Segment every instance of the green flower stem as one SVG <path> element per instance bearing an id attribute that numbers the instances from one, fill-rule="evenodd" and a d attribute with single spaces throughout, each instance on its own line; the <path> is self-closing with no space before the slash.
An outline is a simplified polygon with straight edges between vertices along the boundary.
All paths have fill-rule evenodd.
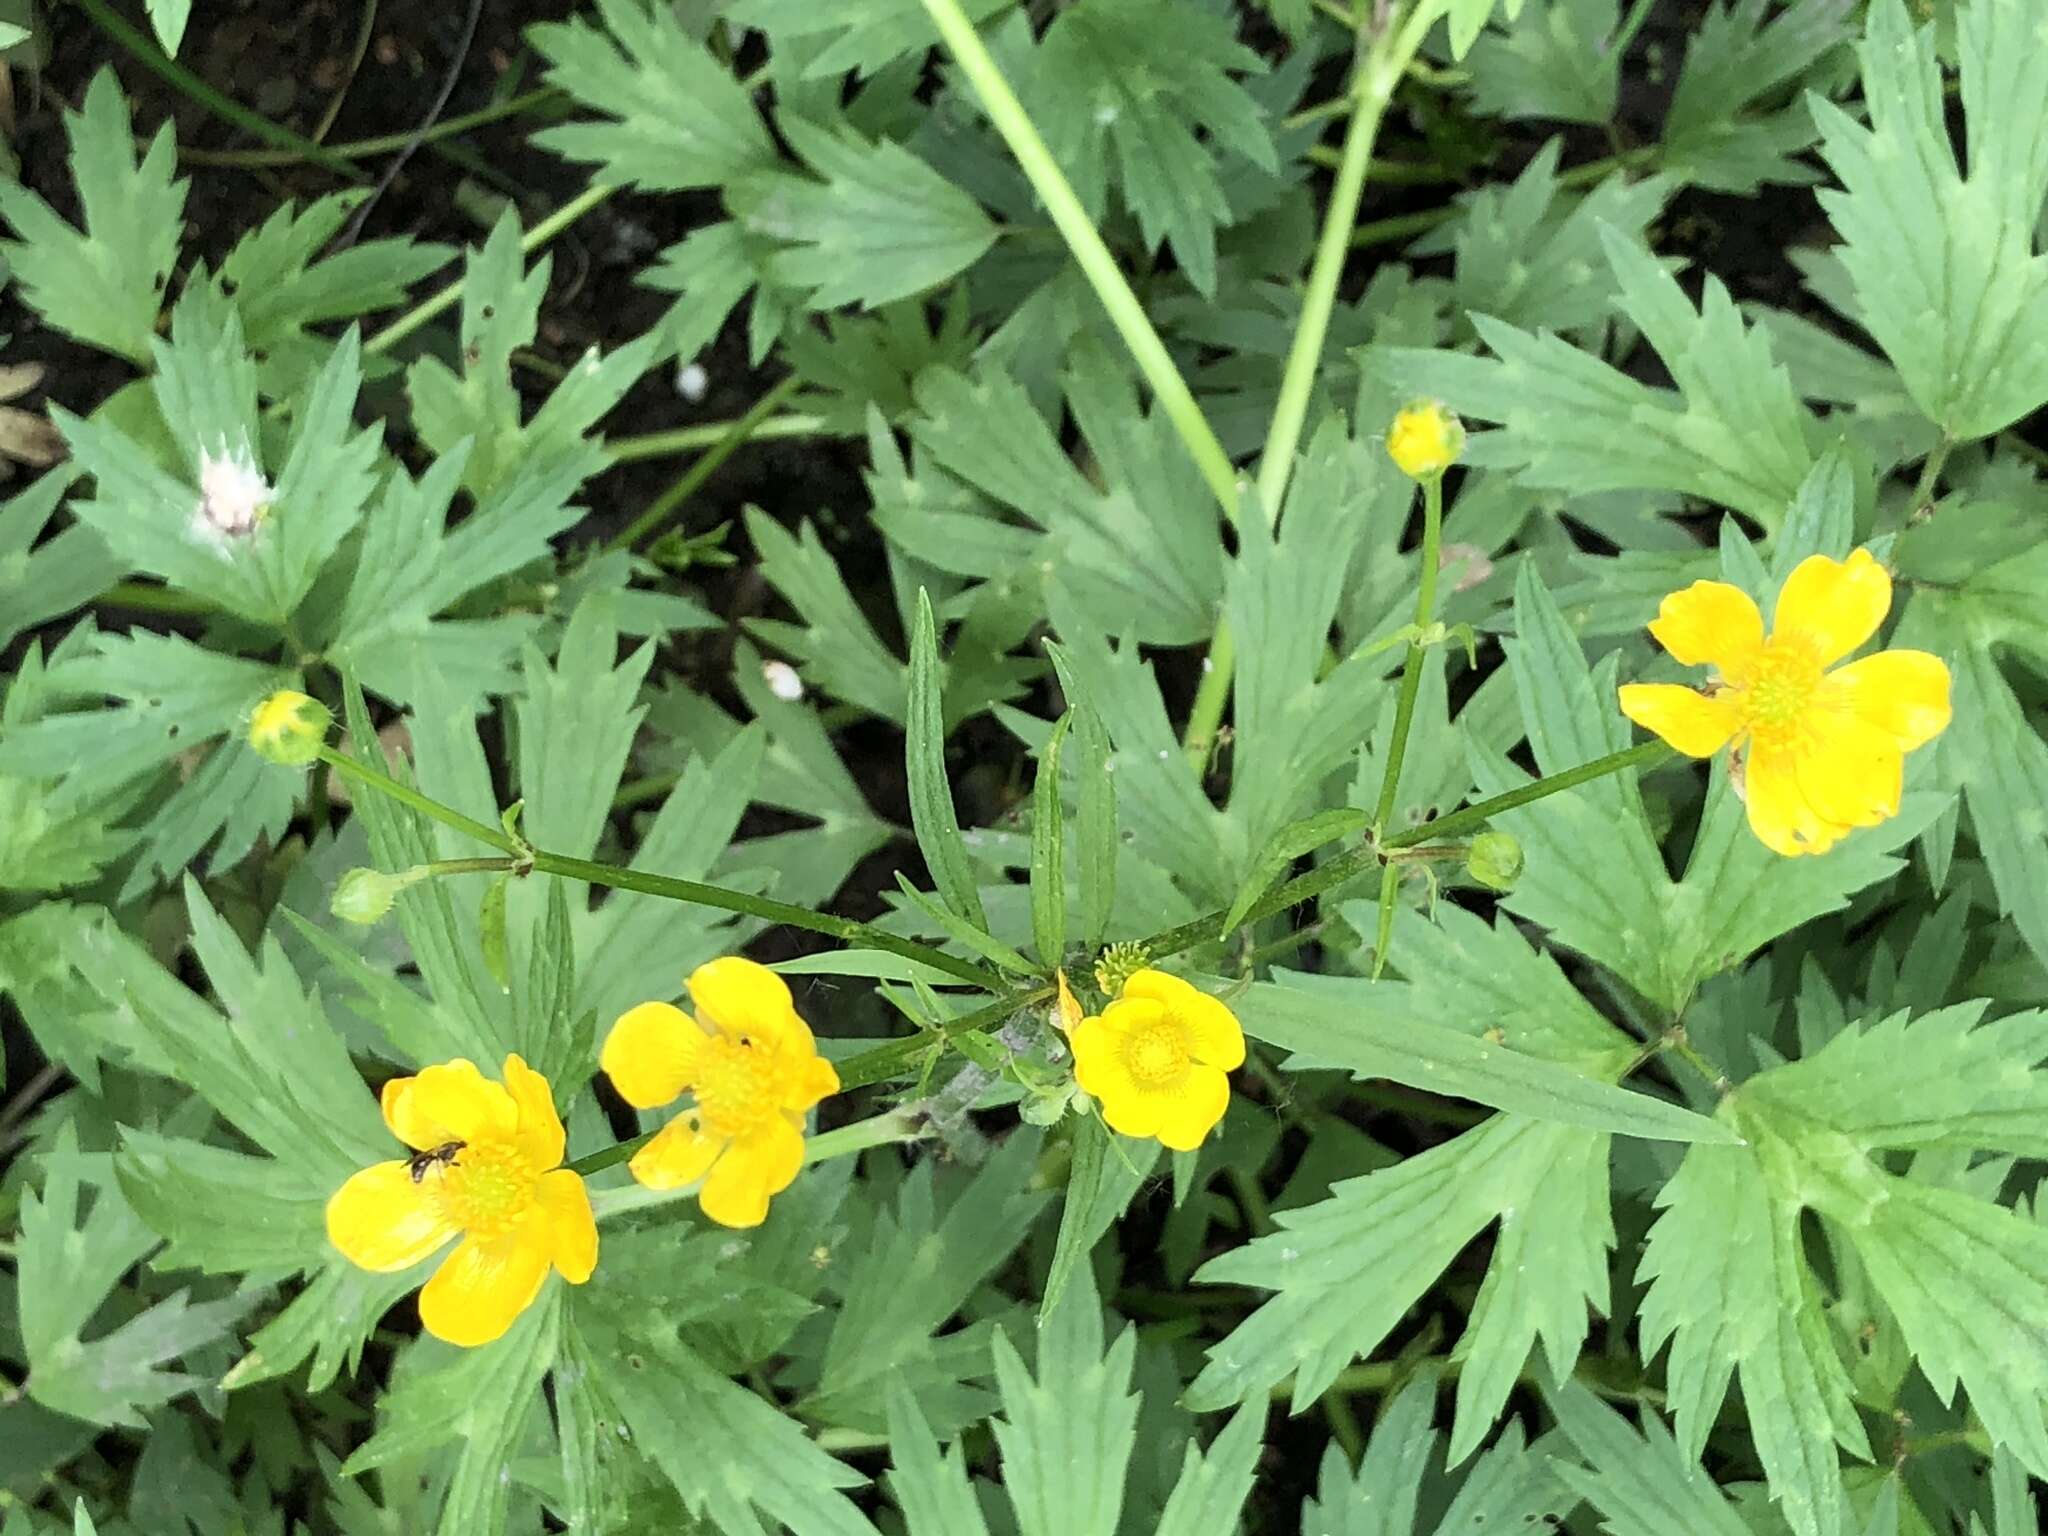
<path id="1" fill-rule="evenodd" d="M 1343 154 L 1304 291 L 1302 311 L 1290 347 L 1258 470 L 1257 487 L 1262 508 L 1270 526 L 1278 518 L 1312 395 L 1379 128 L 1394 91 L 1434 18 L 1432 7 L 1421 6 L 1398 29 L 1392 24 L 1375 40 L 1358 67 L 1354 88 L 1356 99 L 1345 138 Z"/>
<path id="2" fill-rule="evenodd" d="M 878 1146 L 920 1139 L 924 1129 L 919 1115 L 901 1107 L 805 1139 L 804 1159 L 807 1164 L 830 1160 Z M 659 1134 L 650 1132 L 615 1143 L 563 1166 L 584 1178 L 626 1162 Z M 607 1214 L 616 1214 L 621 1207 L 614 1206 Z M 669 1192 L 661 1191 L 660 1198 L 669 1198 Z"/>
<path id="3" fill-rule="evenodd" d="M 216 611 L 211 603 L 168 587 L 136 581 L 124 581 L 115 584 L 95 600 L 99 605 L 175 617 L 205 617 Z"/>
<path id="4" fill-rule="evenodd" d="M 837 1066 L 843 1092 L 909 1074 L 934 1045 L 1001 1023 L 1022 1010 L 1046 1006 L 1056 995 L 1051 987 L 1041 987 L 1002 996 L 983 1007 L 940 1023 L 936 1028 L 883 1045 L 853 1057 Z"/>
<path id="5" fill-rule="evenodd" d="M 423 879 L 470 873 L 504 873 L 514 871 L 521 867 L 521 861 L 513 856 L 500 857 L 485 857 L 438 860 L 414 867 L 397 878 L 413 877 Z"/>
<path id="6" fill-rule="evenodd" d="M 1372 826 L 1372 837 L 1379 840 L 1397 808 L 1398 790 L 1427 648 L 1421 636 L 1427 633 L 1432 620 L 1441 559 L 1442 477 L 1440 472 L 1422 482 L 1424 522 L 1414 631 L 1418 634 L 1408 645 L 1379 799 Z M 1377 979 L 1382 974 L 1390 948 L 1400 876 L 1398 865 L 1390 857 L 1383 871 L 1379 892 L 1372 975 Z"/>
<path id="7" fill-rule="evenodd" d="M 899 1108 L 805 1139 L 805 1163 L 817 1163 L 857 1153 L 875 1147 L 920 1139 L 924 1129 L 922 1117 L 908 1108 Z"/>
<path id="8" fill-rule="evenodd" d="M 735 420 L 708 422 L 670 430 L 621 437 L 607 441 L 606 452 L 613 463 L 631 463 L 717 448 L 748 419 L 744 416 Z M 778 416 L 766 416 L 749 424 L 746 440 L 765 441 L 836 435 L 822 415 L 800 411 Z"/>
<path id="9" fill-rule="evenodd" d="M 1433 20 L 1434 11 L 1427 5 L 1418 7 L 1398 30 L 1391 25 L 1376 39 L 1357 68 L 1354 90 L 1355 98 L 1340 165 L 1304 292 L 1302 313 L 1293 336 L 1256 478 L 1259 504 L 1270 528 L 1278 519 L 1306 419 L 1379 128 L 1391 96 Z M 1236 648 L 1226 621 L 1219 620 L 1183 736 L 1183 749 L 1200 774 L 1206 768 L 1227 704 L 1233 680 Z"/>
<path id="10" fill-rule="evenodd" d="M 1406 849 L 1439 839 L 1461 837 L 1482 828 L 1492 817 L 1561 792 L 1618 772 L 1656 768 L 1678 754 L 1661 740 L 1653 739 L 1534 781 L 1380 841 L 1382 850 Z"/>
<path id="11" fill-rule="evenodd" d="M 1387 852 L 1416 847 L 1440 838 L 1454 838 L 1479 829 L 1492 817 L 1617 772 L 1654 767 L 1676 755 L 1662 740 L 1651 740 L 1519 787 L 1380 841 L 1377 848 L 1368 843 L 1347 851 L 1275 889 L 1252 906 L 1243 921 L 1250 924 L 1315 899 L 1379 865 Z M 1161 959 L 1229 936 L 1221 931 L 1228 911 L 1220 910 L 1140 940 L 1150 958 Z"/>
<path id="12" fill-rule="evenodd" d="M 1953 441 L 1945 432 L 1927 456 L 1913 494 L 1911 511 L 1917 513 L 1922 507 L 1931 507 L 1934 494 L 1954 445 Z"/>
<path id="13" fill-rule="evenodd" d="M 1375 838 L 1382 834 L 1395 811 L 1403 762 L 1410 732 L 1427 647 L 1419 634 L 1426 633 L 1433 619 L 1441 560 L 1442 484 L 1440 474 L 1422 482 L 1424 519 L 1415 624 L 1419 636 L 1409 643 L 1382 783 L 1372 827 Z"/>
<path id="14" fill-rule="evenodd" d="M 1240 500 L 1237 471 L 1095 225 L 958 0 L 922 0 L 946 46 L 977 93 L 988 116 L 1038 196 L 1183 441 L 1227 518 L 1235 522 Z"/>
<path id="15" fill-rule="evenodd" d="M 683 474 L 633 521 L 606 543 L 606 550 L 632 550 L 660 530 L 718 468 L 724 464 L 799 388 L 802 380 L 792 373 L 765 392 L 738 420 L 732 423 L 712 446 L 687 467 Z M 613 462 L 622 462 L 622 455 L 616 447 L 612 452 Z"/>
<path id="16" fill-rule="evenodd" d="M 459 278 L 363 342 L 363 353 L 370 355 L 384 352 L 458 302 L 465 288 L 466 278 Z M 552 214 L 536 223 L 521 240 L 521 252 L 528 254 L 545 245 L 587 213 L 624 189 L 615 183 L 591 186 Z M 99 4 L 104 0 L 80 0 L 87 4 Z"/>
<path id="17" fill-rule="evenodd" d="M 442 119 L 418 137 L 423 146 L 451 138 L 563 98 L 565 94 L 557 87 L 541 87 L 462 115 Z M 195 165 L 234 169 L 274 168 L 303 163 L 309 156 L 297 147 L 262 150 L 209 151 L 180 147 L 180 159 Z M 407 131 L 322 147 L 328 156 L 347 161 L 366 159 L 403 149 L 415 136 Z"/>
<path id="18" fill-rule="evenodd" d="M 216 117 L 290 153 L 297 159 L 312 161 L 354 182 L 367 183 L 368 176 L 347 158 L 277 124 L 223 94 L 187 68 L 164 54 L 156 44 L 116 12 L 106 0 L 75 0 L 91 22 L 143 66 Z"/>
<path id="19" fill-rule="evenodd" d="M 835 938 L 851 946 L 879 949 L 929 966 L 994 993 L 1002 993 L 1009 984 L 996 973 L 945 952 L 862 923 L 740 891 L 561 855 L 526 846 L 499 827 L 487 826 L 427 796 L 382 771 L 330 747 L 322 747 L 320 759 L 356 783 L 378 791 L 416 811 L 512 856 L 526 870 L 733 912 Z"/>

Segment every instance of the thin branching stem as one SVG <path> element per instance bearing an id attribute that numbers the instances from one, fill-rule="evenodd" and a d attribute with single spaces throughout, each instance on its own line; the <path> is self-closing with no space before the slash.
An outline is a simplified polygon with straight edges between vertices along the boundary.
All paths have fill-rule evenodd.
<path id="1" fill-rule="evenodd" d="M 1675 755 L 1662 741 L 1652 740 L 1534 781 L 1409 830 L 1349 850 L 1273 890 L 1253 905 L 1243 920 L 1248 925 L 1307 902 L 1340 887 L 1381 864 L 1384 853 L 1465 835 L 1485 825 L 1492 817 L 1614 773 L 1657 766 Z M 1139 940 L 1150 959 L 1161 959 L 1228 936 L 1221 930 L 1228 913 L 1222 909 Z"/>
<path id="2" fill-rule="evenodd" d="M 775 384 L 706 451 L 688 466 L 682 475 L 625 528 L 607 542 L 606 550 L 630 550 L 640 547 L 663 528 L 709 478 L 763 426 L 802 385 L 799 376 L 792 374 Z M 614 450 L 614 463 L 620 459 Z"/>
<path id="3" fill-rule="evenodd" d="M 371 788 L 428 817 L 514 857 L 530 873 L 550 874 L 616 889 L 627 890 L 731 912 L 832 937 L 849 945 L 882 950 L 930 967 L 994 993 L 1006 991 L 1010 984 L 996 973 L 935 948 L 856 921 L 732 889 L 566 856 L 531 847 L 504 830 L 478 821 L 375 768 L 332 747 L 322 747 L 320 758 L 354 783 Z"/>

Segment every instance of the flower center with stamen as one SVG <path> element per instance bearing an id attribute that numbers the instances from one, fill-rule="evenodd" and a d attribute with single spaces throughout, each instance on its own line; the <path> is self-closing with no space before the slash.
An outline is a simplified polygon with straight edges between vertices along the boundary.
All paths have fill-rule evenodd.
<path id="1" fill-rule="evenodd" d="M 774 1086 L 774 1065 L 771 1053 L 756 1045 L 713 1036 L 703 1048 L 697 1068 L 695 1093 L 704 1129 L 717 1136 L 737 1137 L 761 1125 L 778 1109 Z"/>
<path id="2" fill-rule="evenodd" d="M 1822 669 L 1808 647 L 1797 642 L 1773 641 L 1763 646 L 1742 694 L 1743 721 L 1761 745 L 1773 747 L 1788 746 L 1798 734 L 1822 678 Z"/>
<path id="3" fill-rule="evenodd" d="M 537 1174 L 512 1144 L 500 1141 L 473 1142 L 462 1148 L 439 1174 L 439 1190 L 444 1210 L 452 1222 L 470 1235 L 486 1239 L 505 1235 L 523 1218 L 533 1203 Z"/>
<path id="4" fill-rule="evenodd" d="M 1178 1081 L 1185 1073 L 1191 1061 L 1186 1032 L 1173 1018 L 1169 1017 L 1133 1031 L 1126 1044 L 1126 1066 L 1132 1078 L 1145 1087 L 1161 1087 Z"/>

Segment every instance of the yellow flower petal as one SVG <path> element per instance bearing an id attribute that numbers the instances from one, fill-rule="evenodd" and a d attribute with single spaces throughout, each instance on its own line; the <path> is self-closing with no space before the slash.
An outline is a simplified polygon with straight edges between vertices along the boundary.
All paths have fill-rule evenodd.
<path id="1" fill-rule="evenodd" d="M 1160 1094 L 1158 1138 L 1169 1149 L 1185 1151 L 1198 1148 L 1225 1113 L 1229 1098 L 1228 1078 L 1220 1068 L 1197 1065 L 1191 1070 L 1185 1083 L 1172 1095 Z"/>
<path id="2" fill-rule="evenodd" d="M 1763 643 L 1762 616 L 1753 600 L 1739 588 L 1719 581 L 1698 581 L 1662 600 L 1657 618 L 1649 626 L 1650 632 L 1668 653 L 1683 665 L 1715 664 L 1726 676 L 1741 670 Z"/>
<path id="3" fill-rule="evenodd" d="M 1126 999 L 1148 999 L 1159 1002 L 1171 1016 L 1186 1027 L 1192 1037 L 1191 1053 L 1197 1061 L 1228 1070 L 1243 1065 L 1245 1046 L 1242 1031 L 1229 1007 L 1184 979 L 1162 971 L 1147 969 L 1135 973 L 1125 984 L 1122 996 Z"/>
<path id="4" fill-rule="evenodd" d="M 1855 650 L 1875 633 L 1891 605 L 1891 580 L 1887 571 L 1864 549 L 1856 549 L 1845 563 L 1814 555 L 1800 562 L 1787 579 L 1777 601 L 1773 623 L 1774 640 L 1794 631 L 1810 638 L 1821 666 L 1828 666 Z"/>
<path id="5" fill-rule="evenodd" d="M 1082 1008 L 1072 991 L 1064 971 L 1055 971 L 1057 990 L 1053 1022 L 1064 1033 L 1070 1033 L 1084 1016 Z"/>
<path id="6" fill-rule="evenodd" d="M 1710 757 L 1728 742 L 1740 724 L 1739 709 L 1728 694 L 1704 695 L 1691 688 L 1666 684 L 1629 684 L 1619 688 L 1619 706 L 1626 717 L 1687 755 L 1698 758 Z"/>
<path id="7" fill-rule="evenodd" d="M 707 1027 L 736 1038 L 744 1036 L 778 1040 L 795 1029 L 807 1037 L 810 1033 L 796 1013 L 789 987 L 776 972 L 743 957 L 725 956 L 697 968 L 687 982 L 699 1019 Z"/>
<path id="8" fill-rule="evenodd" d="M 1130 1083 L 1117 1049 L 1117 1032 L 1098 1015 L 1082 1019 L 1071 1033 L 1070 1044 L 1074 1054 L 1076 1079 L 1083 1090 L 1098 1099 L 1107 1099 Z"/>
<path id="9" fill-rule="evenodd" d="M 706 1033 L 683 1011 L 668 1003 L 649 1001 L 627 1011 L 613 1024 L 602 1049 L 600 1065 L 624 1099 L 636 1108 L 647 1109 L 670 1103 L 692 1082 Z"/>
<path id="10" fill-rule="evenodd" d="M 766 1217 L 771 1197 L 792 1183 L 803 1163 L 803 1138 L 789 1119 L 778 1116 L 744 1136 L 736 1139 L 712 1167 L 698 1198 L 705 1216 L 722 1225 L 735 1228 L 757 1227 Z"/>
<path id="11" fill-rule="evenodd" d="M 1400 410 L 1390 425 L 1386 441 L 1388 454 L 1404 474 L 1419 480 L 1437 477 L 1460 456 L 1466 435 L 1458 418 L 1436 401 L 1418 400 Z"/>
<path id="12" fill-rule="evenodd" d="M 1774 851 L 1789 857 L 1824 852 L 1849 831 L 1848 827 L 1823 819 L 1807 800 L 1797 778 L 1797 760 L 1788 753 L 1753 752 L 1745 767 L 1745 797 L 1749 825 L 1757 837 Z"/>
<path id="13" fill-rule="evenodd" d="M 417 1305 L 423 1325 L 430 1334 L 452 1344 L 468 1347 L 488 1343 L 502 1336 L 517 1317 L 536 1299 L 550 1266 L 549 1228 L 545 1219 L 529 1220 L 508 1235 L 487 1241 L 467 1236 L 451 1253 L 421 1291 Z"/>
<path id="14" fill-rule="evenodd" d="M 1952 719 L 1950 671 L 1938 657 L 1916 650 L 1886 650 L 1841 667 L 1827 676 L 1823 685 L 1828 702 L 1850 712 L 1890 735 L 1901 749 L 1909 751 L 1925 744 L 1946 729 Z"/>
<path id="15" fill-rule="evenodd" d="M 668 1190 L 686 1186 L 703 1177 L 728 1144 L 727 1139 L 702 1132 L 694 1112 L 677 1116 L 629 1161 L 629 1170 L 636 1181 L 650 1190 Z"/>
<path id="16" fill-rule="evenodd" d="M 503 1074 L 505 1085 L 518 1109 L 517 1143 L 533 1168 L 552 1169 L 561 1163 L 565 1148 L 565 1133 L 553 1103 L 550 1085 L 544 1076 L 530 1068 L 517 1053 L 506 1057 Z"/>
<path id="17" fill-rule="evenodd" d="M 1828 716 L 1824 734 L 1796 758 L 1795 774 L 1802 796 L 1822 820 L 1851 827 L 1872 826 L 1898 813 L 1902 786 L 1903 755 L 1892 736 L 1857 716 Z"/>
<path id="18" fill-rule="evenodd" d="M 433 1150 L 451 1141 L 471 1142 L 494 1136 L 511 1136 L 518 1123 L 518 1109 L 509 1091 L 484 1077 L 474 1063 L 460 1058 L 447 1063 L 428 1067 L 415 1076 L 387 1081 L 380 1097 L 386 1124 L 401 1141 L 419 1151 Z"/>
<path id="19" fill-rule="evenodd" d="M 840 1081 L 833 1063 L 813 1054 L 805 1061 L 794 1075 L 790 1090 L 782 1107 L 800 1113 L 812 1108 L 824 1099 L 839 1091 Z"/>
<path id="20" fill-rule="evenodd" d="M 1119 1088 L 1114 1073 L 1107 1078 L 1104 1091 L 1088 1090 L 1098 1101 L 1106 1124 L 1119 1134 L 1138 1139 L 1159 1138 L 1172 1106 L 1168 1096 L 1147 1090 L 1126 1073 L 1120 1073 L 1122 1081 Z"/>
<path id="21" fill-rule="evenodd" d="M 552 1241 L 551 1255 L 553 1264 L 570 1284 L 583 1284 L 594 1270 L 598 1251 L 598 1233 L 583 1177 L 562 1168 L 542 1175 L 535 1190 L 536 1203 L 546 1219 Z"/>
<path id="22" fill-rule="evenodd" d="M 407 1159 L 375 1164 L 352 1175 L 330 1199 L 325 1210 L 328 1239 L 350 1262 L 373 1272 L 386 1273 L 406 1269 L 424 1259 L 456 1235 L 457 1228 L 444 1216 L 437 1193 L 431 1182 L 414 1183 Z"/>

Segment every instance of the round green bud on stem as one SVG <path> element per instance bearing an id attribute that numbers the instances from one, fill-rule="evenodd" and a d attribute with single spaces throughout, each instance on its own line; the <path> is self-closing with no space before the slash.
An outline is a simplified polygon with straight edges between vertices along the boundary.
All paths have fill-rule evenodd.
<path id="1" fill-rule="evenodd" d="M 376 923 L 389 913 L 397 893 L 406 882 L 380 871 L 369 868 L 355 868 L 346 872 L 335 888 L 330 904 L 331 913 L 342 921 L 365 926 Z"/>
<path id="2" fill-rule="evenodd" d="M 1524 855 L 1519 841 L 1510 834 L 1487 830 L 1474 838 L 1467 852 L 1465 864 L 1467 874 L 1480 885 L 1497 892 L 1505 893 L 1513 888 L 1523 869 Z"/>
<path id="3" fill-rule="evenodd" d="M 248 735 L 249 746 L 268 761 L 286 766 L 303 766 L 317 759 L 332 724 L 332 713 L 316 700 L 295 690 L 278 690 L 258 704 L 250 716 Z"/>

